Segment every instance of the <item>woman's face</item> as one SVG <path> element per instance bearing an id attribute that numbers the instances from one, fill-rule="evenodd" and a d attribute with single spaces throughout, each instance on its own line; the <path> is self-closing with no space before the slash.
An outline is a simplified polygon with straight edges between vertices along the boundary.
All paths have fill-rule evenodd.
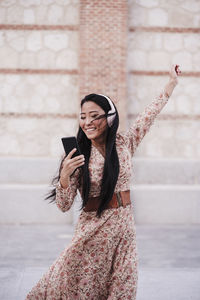
<path id="1" fill-rule="evenodd" d="M 99 106 L 95 103 L 91 101 L 88 101 L 83 104 L 81 108 L 80 119 L 79 124 L 83 131 L 86 135 L 88 139 L 94 140 L 97 139 L 105 134 L 107 127 L 107 121 L 106 117 L 105 117 L 95 120 L 98 116 L 106 114 L 105 113 L 105 111 Z"/>

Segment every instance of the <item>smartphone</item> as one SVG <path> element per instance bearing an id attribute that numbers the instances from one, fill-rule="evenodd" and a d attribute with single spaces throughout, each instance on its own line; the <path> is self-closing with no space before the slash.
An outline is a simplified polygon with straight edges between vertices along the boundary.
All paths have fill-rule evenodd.
<path id="1" fill-rule="evenodd" d="M 66 155 L 67 156 L 71 150 L 75 148 L 77 149 L 75 153 L 72 156 L 72 158 L 76 156 L 81 155 L 81 153 L 77 140 L 75 136 L 71 136 L 73 137 L 65 137 L 61 138 L 63 145 Z"/>

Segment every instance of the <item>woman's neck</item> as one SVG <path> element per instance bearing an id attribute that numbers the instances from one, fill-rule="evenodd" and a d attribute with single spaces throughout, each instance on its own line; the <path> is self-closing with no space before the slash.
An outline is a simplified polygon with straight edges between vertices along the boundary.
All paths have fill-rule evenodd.
<path id="1" fill-rule="evenodd" d="M 99 138 L 91 140 L 92 145 L 97 148 L 99 148 L 103 150 L 105 150 L 106 142 L 106 135 L 102 135 L 104 136 L 100 136 Z"/>
<path id="2" fill-rule="evenodd" d="M 105 146 L 105 141 L 103 140 L 95 140 L 97 139 L 91 141 L 93 146 L 94 146 L 98 148 L 104 148 Z"/>

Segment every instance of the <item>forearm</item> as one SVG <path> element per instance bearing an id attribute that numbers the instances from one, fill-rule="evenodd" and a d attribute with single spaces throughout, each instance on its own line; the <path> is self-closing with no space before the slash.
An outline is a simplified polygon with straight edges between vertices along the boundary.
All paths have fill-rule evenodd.
<path id="1" fill-rule="evenodd" d="M 77 171 L 69 178 L 65 177 L 64 174 L 61 176 L 56 188 L 56 203 L 59 209 L 60 209 L 64 212 L 70 209 L 71 206 L 77 193 L 77 189 L 81 188 L 80 187 L 80 172 L 77 168 Z"/>
<path id="2" fill-rule="evenodd" d="M 56 204 L 59 209 L 64 212 L 70 209 L 74 199 L 74 198 L 76 194 L 76 190 L 75 192 L 73 188 L 70 184 L 67 188 L 63 188 L 60 184 L 60 182 L 59 182 L 56 187 Z"/>
<path id="3" fill-rule="evenodd" d="M 164 88 L 164 92 L 165 96 L 170 97 L 173 91 L 177 84 L 178 83 L 176 79 L 174 79 L 170 78 L 169 81 Z"/>
<path id="4" fill-rule="evenodd" d="M 56 186 L 56 203 L 59 209 L 63 211 L 64 212 L 70 209 L 71 205 L 72 205 L 78 189 L 80 189 L 80 177 L 81 175 L 80 168 L 77 168 L 71 176 L 68 176 L 62 169 L 60 179 Z"/>

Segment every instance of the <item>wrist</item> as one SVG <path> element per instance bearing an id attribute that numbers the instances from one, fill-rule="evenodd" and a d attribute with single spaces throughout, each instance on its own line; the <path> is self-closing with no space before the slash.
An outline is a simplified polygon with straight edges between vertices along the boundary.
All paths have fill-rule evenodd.
<path id="1" fill-rule="evenodd" d="M 174 87 L 178 84 L 178 82 L 177 78 L 170 78 L 169 80 L 169 84 Z"/>
<path id="2" fill-rule="evenodd" d="M 60 179 L 60 183 L 62 188 L 66 189 L 70 184 L 70 178 L 67 176 L 61 176 Z"/>

